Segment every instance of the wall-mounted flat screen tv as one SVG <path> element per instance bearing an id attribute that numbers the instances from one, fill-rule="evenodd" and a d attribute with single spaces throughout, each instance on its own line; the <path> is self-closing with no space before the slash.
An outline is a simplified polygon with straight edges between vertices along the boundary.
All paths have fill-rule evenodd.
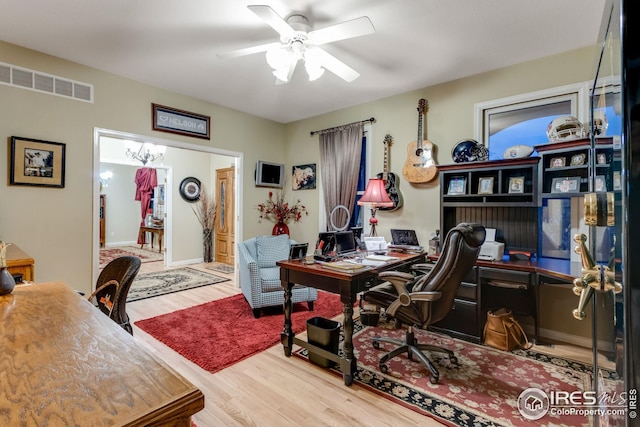
<path id="1" fill-rule="evenodd" d="M 262 161 L 258 161 L 256 168 L 256 186 L 271 187 L 281 188 L 283 185 L 285 177 L 284 172 L 285 167 L 284 164 L 274 163 Z"/>

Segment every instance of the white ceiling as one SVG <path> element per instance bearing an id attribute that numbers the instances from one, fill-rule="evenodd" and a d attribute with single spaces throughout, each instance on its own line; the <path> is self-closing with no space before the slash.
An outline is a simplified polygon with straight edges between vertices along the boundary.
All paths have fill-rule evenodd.
<path id="1" fill-rule="evenodd" d="M 283 123 L 289 122 L 537 58 L 596 44 L 605 0 L 321 0 L 82 0 L 0 0 L 0 40 L 19 45 L 180 93 Z M 293 13 L 304 14 L 314 30 L 367 15 L 377 30 L 374 34 L 332 43 L 322 47 L 359 72 L 361 76 L 350 84 L 329 72 L 314 82 L 309 82 L 303 67 L 299 66 L 289 84 L 277 85 L 263 53 L 232 59 L 219 59 L 216 54 L 279 40 L 279 35 L 246 7 L 252 4 L 269 4 L 283 19 Z"/>

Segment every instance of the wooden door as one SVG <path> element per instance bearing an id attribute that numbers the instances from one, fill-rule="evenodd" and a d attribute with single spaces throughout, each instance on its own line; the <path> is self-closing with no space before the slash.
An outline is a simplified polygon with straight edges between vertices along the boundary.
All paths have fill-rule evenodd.
<path id="1" fill-rule="evenodd" d="M 232 265 L 234 264 L 234 246 L 235 242 L 234 225 L 234 220 L 235 216 L 234 209 L 235 197 L 234 193 L 235 185 L 235 167 L 231 167 L 216 170 L 216 208 L 215 231 L 215 261 Z"/>

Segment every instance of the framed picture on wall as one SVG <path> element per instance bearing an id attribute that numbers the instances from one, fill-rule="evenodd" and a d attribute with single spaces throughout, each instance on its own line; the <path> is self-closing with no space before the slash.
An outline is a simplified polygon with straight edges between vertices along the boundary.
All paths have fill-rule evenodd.
<path id="1" fill-rule="evenodd" d="M 17 185 L 40 186 L 64 188 L 65 184 L 65 144 L 61 143 L 11 136 L 11 142 L 9 163 L 10 179 L 10 185 Z"/>
<path id="2" fill-rule="evenodd" d="M 294 166 L 292 168 L 292 190 L 312 189 L 316 188 L 316 163 L 312 164 L 306 164 Z"/>

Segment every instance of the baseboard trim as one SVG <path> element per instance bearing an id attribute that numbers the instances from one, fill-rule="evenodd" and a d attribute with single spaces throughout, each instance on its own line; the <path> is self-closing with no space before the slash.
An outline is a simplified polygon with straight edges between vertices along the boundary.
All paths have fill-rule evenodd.
<path id="1" fill-rule="evenodd" d="M 587 348 L 592 348 L 592 339 L 588 337 L 579 336 L 558 331 L 540 328 L 539 333 L 541 339 L 548 339 L 553 341 L 565 343 Z M 598 340 L 598 349 L 605 351 L 614 351 L 614 343 L 607 341 Z M 526 331 L 532 335 L 533 335 L 533 331 Z"/>

